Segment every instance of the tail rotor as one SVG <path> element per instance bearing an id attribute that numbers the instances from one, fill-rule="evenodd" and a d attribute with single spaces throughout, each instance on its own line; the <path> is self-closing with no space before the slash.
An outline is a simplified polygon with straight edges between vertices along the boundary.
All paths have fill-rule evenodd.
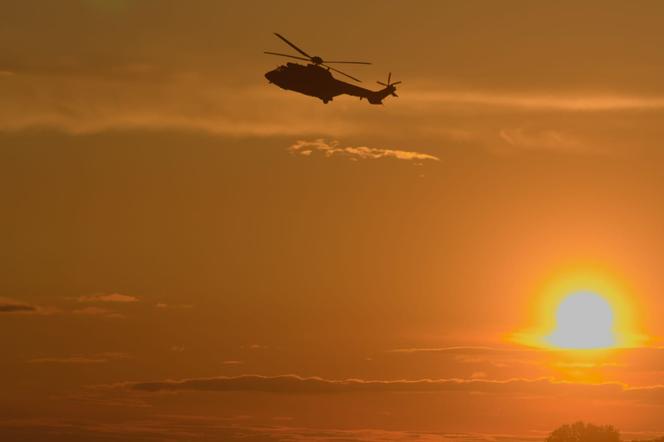
<path id="1" fill-rule="evenodd" d="M 390 94 L 396 97 L 398 97 L 399 96 L 395 93 L 396 89 L 396 85 L 400 84 L 403 82 L 401 81 L 393 82 L 392 84 L 391 79 L 391 72 L 389 72 L 388 75 L 387 79 L 387 83 L 381 82 L 382 81 L 377 81 L 378 84 L 383 86 L 387 88 Z"/>

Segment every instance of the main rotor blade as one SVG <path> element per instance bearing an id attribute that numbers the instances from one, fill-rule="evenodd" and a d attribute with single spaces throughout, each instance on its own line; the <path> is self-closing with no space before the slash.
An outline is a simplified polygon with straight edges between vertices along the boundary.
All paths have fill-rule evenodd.
<path id="1" fill-rule="evenodd" d="M 393 85 L 397 85 L 401 83 L 402 83 L 402 81 L 398 81 L 391 84 Z"/>
<path id="2" fill-rule="evenodd" d="M 279 33 L 274 33 L 275 35 L 287 44 L 300 53 L 309 59 L 313 57 L 308 54 L 292 43 Z"/>
<path id="3" fill-rule="evenodd" d="M 263 52 L 266 54 L 287 57 L 299 60 L 309 61 L 309 59 L 302 57 L 295 56 L 287 54 L 278 53 L 266 51 Z"/>
<path id="4" fill-rule="evenodd" d="M 377 81 L 378 84 L 384 86 L 386 86 L 387 88 L 388 85 L 380 81 Z"/>
<path id="5" fill-rule="evenodd" d="M 334 63 L 353 64 L 370 65 L 373 63 L 369 62 L 350 61 L 328 61 L 326 60 L 323 62 L 328 63 Z"/>
<path id="6" fill-rule="evenodd" d="M 324 64 L 322 65 L 331 70 L 341 74 L 358 82 L 360 82 L 362 81 L 358 79 L 337 69 L 333 68 Z"/>

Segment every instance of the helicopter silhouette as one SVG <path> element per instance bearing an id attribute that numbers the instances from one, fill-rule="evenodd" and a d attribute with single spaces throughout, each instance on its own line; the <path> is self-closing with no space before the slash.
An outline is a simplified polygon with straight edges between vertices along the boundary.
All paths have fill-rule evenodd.
<path id="1" fill-rule="evenodd" d="M 264 74 L 268 81 L 286 90 L 290 90 L 321 99 L 326 104 L 336 96 L 344 94 L 366 99 L 372 104 L 382 104 L 382 100 L 389 95 L 397 97 L 396 87 L 401 81 L 391 83 L 391 73 L 388 74 L 387 83 L 376 82 L 385 87 L 377 92 L 339 80 L 333 77 L 330 71 L 336 72 L 358 82 L 362 81 L 327 64 L 348 64 L 369 65 L 369 62 L 347 61 L 330 61 L 324 60 L 319 56 L 311 56 L 291 42 L 279 33 L 273 33 L 279 38 L 294 49 L 304 57 L 287 54 L 265 51 L 266 54 L 280 56 L 310 62 L 306 65 L 290 62 Z"/>

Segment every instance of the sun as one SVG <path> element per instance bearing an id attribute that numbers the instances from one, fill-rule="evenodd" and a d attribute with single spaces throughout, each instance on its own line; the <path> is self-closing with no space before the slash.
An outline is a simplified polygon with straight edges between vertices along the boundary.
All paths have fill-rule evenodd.
<path id="1" fill-rule="evenodd" d="M 616 277 L 617 273 L 595 266 L 565 268 L 546 279 L 534 293 L 530 316 L 535 320 L 533 326 L 512 335 L 510 340 L 530 346 L 555 350 L 599 350 L 617 348 L 631 348 L 646 345 L 649 338 L 643 334 L 636 332 L 635 310 L 633 290 Z"/>
<path id="2" fill-rule="evenodd" d="M 601 296 L 591 292 L 579 292 L 568 295 L 559 305 L 556 314 L 556 329 L 544 339 L 553 347 L 575 349 L 592 349 L 607 348 L 616 346 L 616 334 L 614 330 L 614 313 L 610 303 Z"/>

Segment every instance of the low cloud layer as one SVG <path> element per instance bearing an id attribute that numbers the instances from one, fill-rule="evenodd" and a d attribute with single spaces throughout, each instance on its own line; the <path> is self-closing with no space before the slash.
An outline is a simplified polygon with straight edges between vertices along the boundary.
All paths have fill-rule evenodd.
<path id="1" fill-rule="evenodd" d="M 138 298 L 133 296 L 116 293 L 110 294 L 102 294 L 83 296 L 76 299 L 80 302 L 91 303 L 98 302 L 121 303 L 127 303 L 138 302 L 139 300 Z"/>
<path id="2" fill-rule="evenodd" d="M 85 316 L 96 316 L 116 319 L 120 319 L 126 317 L 123 315 L 113 310 L 97 307 L 91 307 L 93 306 L 79 309 L 72 310 L 72 315 Z"/>
<path id="3" fill-rule="evenodd" d="M 47 357 L 35 358 L 28 361 L 29 363 L 42 364 L 46 363 L 59 364 L 71 364 L 75 365 L 82 364 L 100 364 L 128 358 L 128 355 L 124 353 L 112 352 L 107 352 L 103 353 L 100 353 L 88 355 L 81 355 L 61 357 Z"/>
<path id="4" fill-rule="evenodd" d="M 389 353 L 455 353 L 459 354 L 478 353 L 484 354 L 489 353 L 522 352 L 534 352 L 539 351 L 534 349 L 525 349 L 503 348 L 484 346 L 449 346 L 447 347 L 412 347 L 392 349 L 387 351 Z"/>
<path id="5" fill-rule="evenodd" d="M 549 129 L 547 130 L 529 130 L 522 128 L 517 128 L 513 129 L 504 129 L 499 131 L 500 138 L 510 146 L 516 149 L 552 151 L 567 153 L 598 153 L 599 149 L 587 146 L 580 140 L 576 137 L 558 130 Z"/>
<path id="6" fill-rule="evenodd" d="M 0 314 L 47 314 L 49 313 L 48 309 L 45 309 L 41 307 L 17 300 L 9 298 L 0 297 Z"/>
<path id="7" fill-rule="evenodd" d="M 28 305 L 18 304 L 14 304 L 0 303 L 0 313 L 12 313 L 31 312 L 35 312 L 36 308 L 32 306 Z"/>
<path id="8" fill-rule="evenodd" d="M 419 152 L 385 148 L 376 148 L 364 146 L 341 146 L 339 141 L 327 141 L 323 139 L 317 139 L 311 141 L 299 140 L 289 147 L 288 150 L 295 155 L 309 156 L 315 153 L 320 153 L 327 158 L 338 156 L 341 157 L 346 157 L 352 160 L 360 160 L 390 158 L 401 160 L 416 161 L 432 160 L 439 161 L 438 157 L 432 155 Z"/>
<path id="9" fill-rule="evenodd" d="M 356 379 L 334 380 L 317 377 L 303 377 L 295 375 L 267 376 L 253 375 L 244 375 L 235 377 L 222 377 L 130 383 L 122 385 L 130 390 L 143 392 L 182 391 L 253 392 L 288 394 L 376 393 L 462 392 L 473 394 L 489 394 L 514 397 L 574 397 L 607 400 L 621 399 L 660 405 L 664 405 L 664 385 L 656 385 L 641 387 L 630 387 L 620 383 L 612 382 L 594 384 L 557 381 L 547 378 L 528 379 L 518 378 L 503 380 L 479 379 L 429 379 L 407 380 L 370 380 Z"/>

